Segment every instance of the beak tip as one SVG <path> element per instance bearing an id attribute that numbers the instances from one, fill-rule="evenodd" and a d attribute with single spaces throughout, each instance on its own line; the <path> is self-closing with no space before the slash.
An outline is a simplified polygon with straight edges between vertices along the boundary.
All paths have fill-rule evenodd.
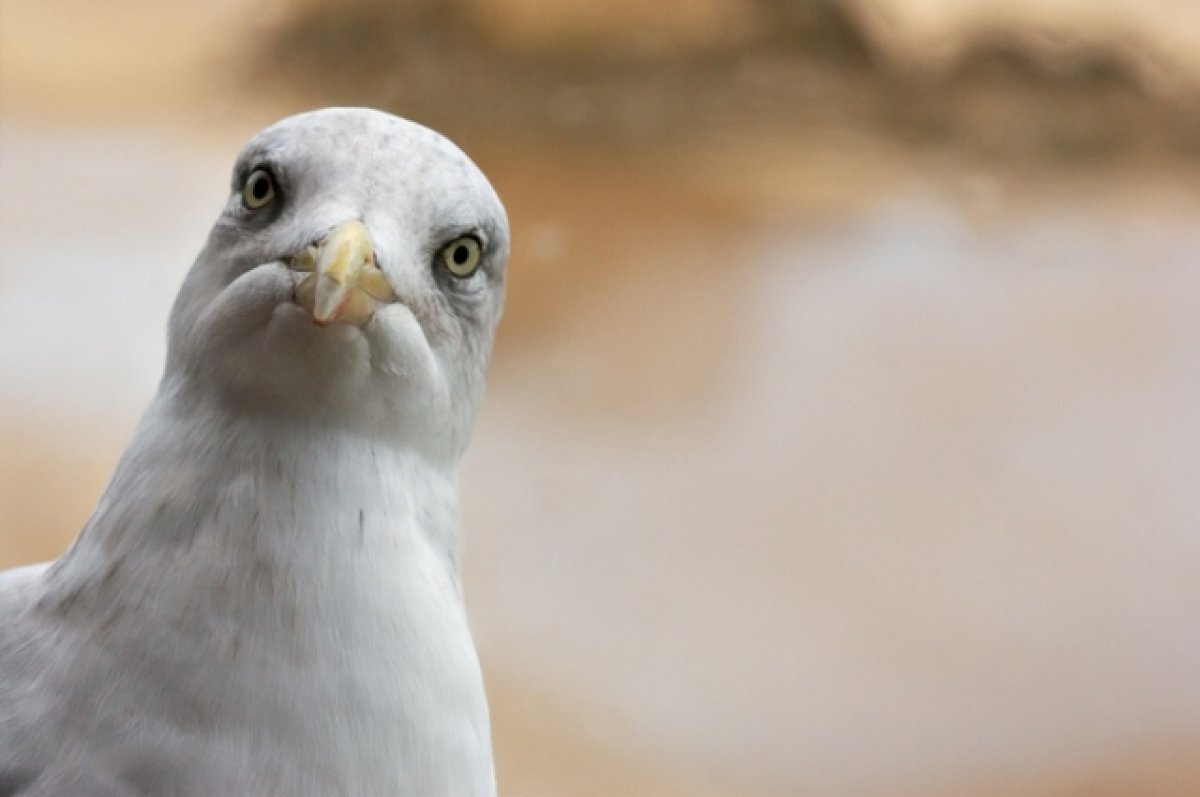
<path id="1" fill-rule="evenodd" d="M 297 302 L 311 310 L 314 326 L 327 327 L 341 321 L 361 326 L 370 318 L 381 302 L 395 299 L 395 295 L 378 265 L 368 230 L 360 221 L 352 221 L 335 228 L 320 242 L 305 249 L 293 259 L 292 269 L 307 276 L 299 279 L 295 293 Z"/>

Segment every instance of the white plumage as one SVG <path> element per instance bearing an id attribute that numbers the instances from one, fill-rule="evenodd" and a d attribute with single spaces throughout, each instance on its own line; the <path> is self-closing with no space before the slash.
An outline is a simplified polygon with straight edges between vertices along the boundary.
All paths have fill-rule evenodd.
<path id="1" fill-rule="evenodd" d="M 457 148 L 433 131 L 374 110 L 328 109 L 286 119 L 255 136 L 237 160 L 230 200 L 180 291 L 170 322 L 168 358 L 162 382 L 95 512 L 72 547 L 57 562 L 0 574 L 0 795 L 177 795 L 191 797 L 222 795 L 489 795 L 495 792 L 486 701 L 460 592 L 456 464 L 470 437 L 502 301 L 509 232 L 503 208 L 484 176 Z"/>

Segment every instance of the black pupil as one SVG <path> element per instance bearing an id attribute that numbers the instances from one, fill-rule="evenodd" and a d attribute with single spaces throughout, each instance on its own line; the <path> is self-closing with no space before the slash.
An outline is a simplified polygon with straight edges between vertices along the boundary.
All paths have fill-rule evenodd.
<path id="1" fill-rule="evenodd" d="M 251 193 L 254 199 L 260 201 L 264 200 L 268 196 L 270 189 L 270 181 L 264 176 L 259 174 L 253 181 L 251 189 Z"/>
<path id="2" fill-rule="evenodd" d="M 452 257 L 456 265 L 462 266 L 469 260 L 470 252 L 467 246 L 463 245 L 458 245 L 453 249 Z"/>

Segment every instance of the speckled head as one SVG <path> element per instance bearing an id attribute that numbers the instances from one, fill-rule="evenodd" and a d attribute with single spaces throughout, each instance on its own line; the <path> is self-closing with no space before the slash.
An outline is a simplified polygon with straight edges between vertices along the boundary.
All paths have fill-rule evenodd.
<path id="1" fill-rule="evenodd" d="M 504 208 L 484 175 L 458 147 L 433 130 L 374 109 L 329 108 L 287 118 L 263 130 L 246 145 L 234 165 L 231 195 L 180 292 L 172 314 L 166 382 L 182 381 L 238 412 L 267 413 L 387 435 L 451 458 L 461 453 L 471 432 L 502 302 L 510 236 Z"/>

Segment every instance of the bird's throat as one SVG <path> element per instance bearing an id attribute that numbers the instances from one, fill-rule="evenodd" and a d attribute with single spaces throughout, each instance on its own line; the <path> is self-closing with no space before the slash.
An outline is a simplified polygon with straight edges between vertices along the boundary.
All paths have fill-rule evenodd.
<path id="1" fill-rule="evenodd" d="M 95 581 L 95 558 L 108 560 L 109 583 L 72 584 L 64 589 L 108 589 L 108 601 L 89 602 L 93 607 L 153 595 L 163 606 L 202 607 L 211 618 L 234 624 L 269 624 L 288 612 L 320 616 L 320 596 L 338 595 L 355 604 L 385 595 L 395 581 L 413 574 L 445 580 L 448 592 L 458 593 L 459 540 L 457 498 L 453 476 L 415 452 L 381 444 L 355 434 L 327 429 L 303 429 L 229 417 L 223 409 L 191 406 L 185 410 L 157 400 L 143 419 L 102 500 L 77 543 L 56 568 L 55 577 L 69 583 L 76 564 Z"/>

